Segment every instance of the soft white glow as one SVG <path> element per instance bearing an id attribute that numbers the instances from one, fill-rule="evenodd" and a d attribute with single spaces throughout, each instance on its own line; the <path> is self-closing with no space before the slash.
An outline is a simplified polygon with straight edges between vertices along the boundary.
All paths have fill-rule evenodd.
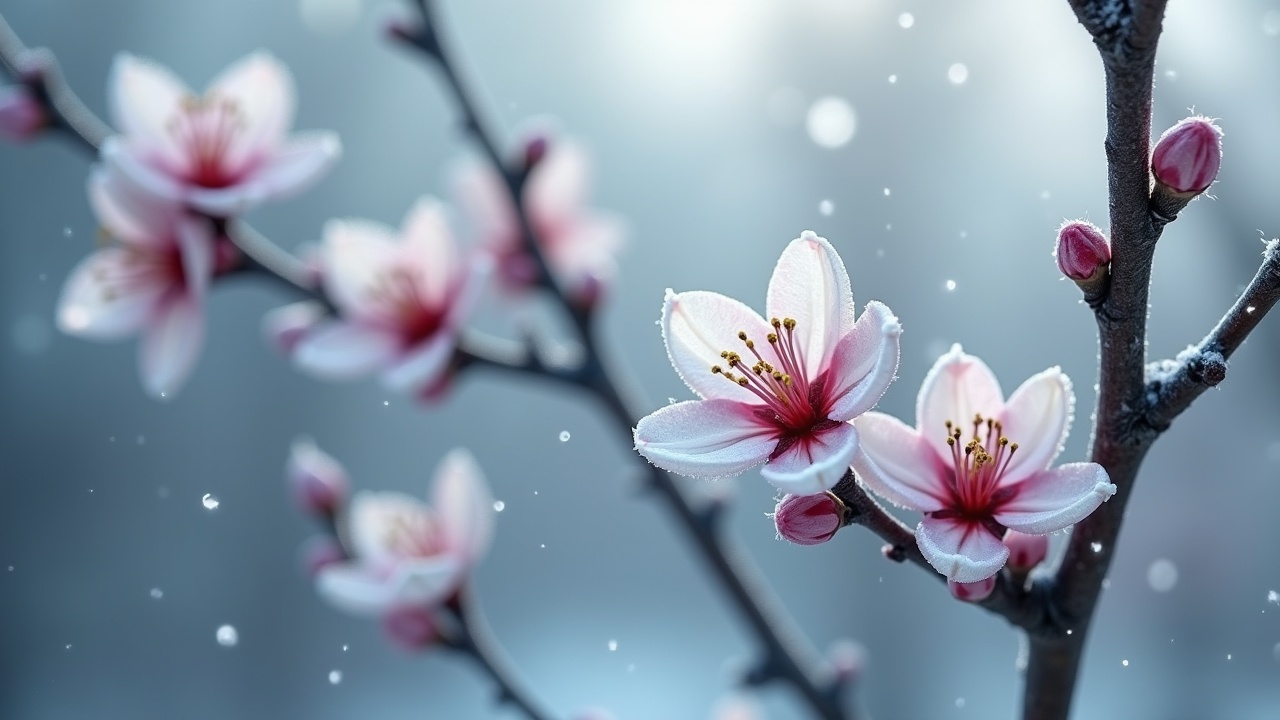
<path id="1" fill-rule="evenodd" d="M 963 63 L 954 63 L 949 67 L 947 75 L 951 83 L 957 85 L 965 83 L 968 77 L 968 69 Z"/>
<path id="2" fill-rule="evenodd" d="M 834 96 L 827 96 L 819 99 L 810 107 L 807 117 L 806 126 L 810 138 L 821 147 L 830 148 L 838 148 L 848 143 L 854 135 L 856 128 L 856 115 L 852 106 L 842 98 Z"/>

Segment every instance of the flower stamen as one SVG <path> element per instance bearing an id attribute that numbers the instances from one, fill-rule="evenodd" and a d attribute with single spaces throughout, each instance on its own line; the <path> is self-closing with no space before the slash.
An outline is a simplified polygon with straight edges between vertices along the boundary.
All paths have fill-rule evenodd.
<path id="1" fill-rule="evenodd" d="M 795 339 L 796 320 L 789 318 L 781 319 L 775 318 L 770 322 L 775 331 L 766 336 L 767 345 L 773 357 L 772 361 L 761 352 L 764 346 L 757 346 L 757 342 L 744 331 L 739 331 L 736 335 L 756 362 L 749 365 L 737 351 L 725 350 L 719 354 L 728 366 L 715 365 L 710 369 L 713 374 L 720 375 L 755 394 L 775 413 L 779 421 L 790 428 L 801 429 L 810 427 L 820 414 L 818 408 L 814 408 L 809 398 L 809 379 L 800 359 L 801 355 Z"/>
<path id="2" fill-rule="evenodd" d="M 1004 436 L 1002 423 L 991 418 L 983 418 L 980 414 L 973 417 L 973 437 L 961 447 L 962 432 L 950 419 L 945 422 L 946 433 L 945 441 L 950 449 L 953 462 L 952 475 L 952 489 L 955 493 L 960 506 L 967 511 L 977 514 L 985 512 L 993 500 L 1018 445 Z"/>

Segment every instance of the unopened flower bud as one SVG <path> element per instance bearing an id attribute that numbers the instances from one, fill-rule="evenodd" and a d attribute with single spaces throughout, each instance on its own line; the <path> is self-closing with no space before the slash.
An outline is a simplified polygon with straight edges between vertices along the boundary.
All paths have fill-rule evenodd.
<path id="1" fill-rule="evenodd" d="M 550 140 L 547 135 L 540 133 L 532 133 L 525 141 L 523 145 L 523 156 L 525 168 L 531 171 L 545 157 L 550 147 Z"/>
<path id="2" fill-rule="evenodd" d="M 309 577 L 314 578 L 326 566 L 346 560 L 346 554 L 341 546 L 333 537 L 326 535 L 318 535 L 307 540 L 303 545 L 300 552 L 300 559 L 303 569 Z"/>
<path id="3" fill-rule="evenodd" d="M 396 645 L 408 651 L 420 651 L 436 643 L 439 638 L 436 620 L 430 609 L 419 607 L 401 607 L 391 611 L 383 617 L 382 624 L 388 638 Z"/>
<path id="4" fill-rule="evenodd" d="M 303 438 L 294 442 L 288 464 L 287 473 L 288 479 L 297 501 L 308 512 L 323 516 L 334 516 L 348 494 L 349 483 L 344 469 L 336 460 L 318 448 L 311 440 Z"/>
<path id="5" fill-rule="evenodd" d="M 779 536 L 795 544 L 804 545 L 816 545 L 829 541 L 843 525 L 845 506 L 837 497 L 829 492 L 813 495 L 786 495 L 779 501 L 774 514 L 775 525 Z"/>
<path id="6" fill-rule="evenodd" d="M 263 316 L 263 334 L 270 343 L 286 356 L 292 355 L 295 348 L 305 335 L 322 322 L 327 315 L 325 308 L 320 303 L 313 301 L 303 301 L 271 310 Z"/>
<path id="7" fill-rule="evenodd" d="M 48 124 L 49 119 L 32 91 L 25 85 L 0 87 L 0 138 L 16 143 L 29 141 L 36 137 Z"/>
<path id="8" fill-rule="evenodd" d="M 828 650 L 827 655 L 837 681 L 843 684 L 851 684 L 859 678 L 865 669 L 867 662 L 867 651 L 861 644 L 847 639 L 841 639 L 834 642 Z"/>
<path id="9" fill-rule="evenodd" d="M 1094 224 L 1084 221 L 1072 221 L 1063 224 L 1058 231 L 1055 255 L 1058 267 L 1065 276 L 1078 283 L 1084 283 L 1096 280 L 1101 272 L 1105 271 L 1110 262 L 1111 254 L 1109 243 L 1105 235 Z"/>
<path id="10" fill-rule="evenodd" d="M 966 602 L 980 602 L 990 596 L 994 590 L 997 576 L 993 575 L 985 579 L 971 583 L 961 583 L 948 579 L 948 587 L 953 597 Z"/>
<path id="11" fill-rule="evenodd" d="M 1193 196 L 1206 190 L 1214 181 L 1219 170 L 1222 154 L 1221 140 L 1222 132 L 1208 117 L 1194 116 L 1182 120 L 1163 134 L 1158 141 L 1152 155 L 1152 170 L 1158 183 L 1178 194 Z"/>
<path id="12" fill-rule="evenodd" d="M 1029 570 L 1043 561 L 1047 555 L 1049 546 L 1049 539 L 1047 535 L 1031 535 L 1012 530 L 1007 530 L 1002 541 L 1009 550 L 1008 565 L 1012 570 Z"/>

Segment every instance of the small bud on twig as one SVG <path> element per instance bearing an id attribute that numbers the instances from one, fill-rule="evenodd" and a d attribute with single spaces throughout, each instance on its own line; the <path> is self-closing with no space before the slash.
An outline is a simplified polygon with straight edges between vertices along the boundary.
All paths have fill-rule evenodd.
<path id="1" fill-rule="evenodd" d="M 795 544 L 804 545 L 816 545 L 829 541 L 843 525 L 845 506 L 837 497 L 829 492 L 812 495 L 803 496 L 787 495 L 779 501 L 774 516 L 775 524 L 779 536 Z"/>
<path id="2" fill-rule="evenodd" d="M 948 579 L 948 589 L 955 598 L 965 602 L 980 602 L 990 596 L 994 590 L 996 582 L 996 575 L 972 583 L 961 583 Z"/>
<path id="3" fill-rule="evenodd" d="M 49 119 L 36 96 L 29 87 L 20 85 L 14 86 L 0 87 L 0 138 L 16 143 L 26 142 L 35 138 L 49 123 Z"/>
<path id="4" fill-rule="evenodd" d="M 1222 132 L 1208 117 L 1194 116 L 1183 120 L 1165 132 L 1158 141 L 1152 155 L 1152 170 L 1158 185 L 1162 185 L 1174 194 L 1194 196 L 1205 191 L 1214 181 L 1219 170 L 1222 154 L 1221 140 Z"/>
<path id="5" fill-rule="evenodd" d="M 1057 241 L 1054 254 L 1059 270 L 1078 285 L 1091 305 L 1105 296 L 1109 279 L 1109 266 L 1111 255 L 1109 241 L 1099 228 L 1089 222 L 1076 220 L 1065 223 L 1058 230 Z"/>

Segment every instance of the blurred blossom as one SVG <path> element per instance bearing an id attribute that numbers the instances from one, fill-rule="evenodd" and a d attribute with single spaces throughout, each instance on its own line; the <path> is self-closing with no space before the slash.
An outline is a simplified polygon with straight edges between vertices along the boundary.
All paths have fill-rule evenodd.
<path id="1" fill-rule="evenodd" d="M 1193 116 L 1183 120 L 1164 132 L 1156 144 L 1152 154 L 1152 170 L 1158 182 L 1177 193 L 1188 195 L 1200 194 L 1214 182 L 1222 160 L 1221 131 L 1209 117 Z"/>
<path id="2" fill-rule="evenodd" d="M 323 568 L 332 564 L 339 563 L 346 559 L 346 555 L 343 549 L 336 539 L 328 535 L 317 535 L 307 540 L 301 547 L 300 556 L 302 567 L 309 577 L 315 578 Z"/>
<path id="3" fill-rule="evenodd" d="M 293 357 L 299 367 L 322 378 L 347 379 L 379 372 L 386 388 L 419 395 L 432 391 L 449 366 L 461 327 L 471 311 L 491 266 L 488 256 L 460 257 L 440 204 L 432 199 L 422 199 L 410 210 L 399 234 L 387 226 L 360 220 L 330 221 L 326 226 L 321 254 L 322 282 L 340 317 L 322 322 L 296 342 Z M 287 324 L 282 322 L 284 338 L 288 338 Z"/>
<path id="4" fill-rule="evenodd" d="M 24 142 L 33 139 L 48 124 L 48 119 L 42 107 L 29 88 L 22 85 L 0 87 L 0 137 L 11 142 Z"/>
<path id="5" fill-rule="evenodd" d="M 431 485 L 431 506 L 408 495 L 392 492 L 359 492 L 353 498 L 344 519 L 351 560 L 322 567 L 316 580 L 319 594 L 340 609 L 357 614 L 386 616 L 403 608 L 429 608 L 446 602 L 465 580 L 469 572 L 487 550 L 493 531 L 493 500 L 482 473 L 471 454 L 463 449 L 454 449 L 440 462 Z"/>
<path id="6" fill-rule="evenodd" d="M 237 62 L 212 82 L 202 97 L 194 94 L 163 66 L 124 53 L 117 57 L 107 91 L 111 115 L 120 135 L 107 139 L 101 150 L 103 159 L 148 192 L 166 200 L 186 205 L 217 218 L 241 213 L 263 201 L 297 194 L 318 180 L 338 158 L 342 149 L 336 135 L 327 131 L 288 136 L 295 112 L 293 84 L 286 68 L 267 53 L 258 52 Z"/>
<path id="7" fill-rule="evenodd" d="M 262 326 L 264 335 L 275 348 L 286 355 L 291 355 L 301 340 L 324 321 L 328 316 L 328 310 L 318 301 L 303 301 L 271 310 L 264 315 Z"/>
<path id="8" fill-rule="evenodd" d="M 436 609 L 431 607 L 417 607 L 407 606 L 393 609 L 382 617 L 383 628 L 389 640 L 394 644 L 408 651 L 418 651 L 433 645 L 439 637 Z"/>
<path id="9" fill-rule="evenodd" d="M 610 283 L 616 271 L 616 257 L 623 244 L 622 224 L 618 217 L 587 207 L 590 184 L 589 156 L 583 148 L 568 140 L 538 136 L 525 145 L 525 158 L 534 160 L 524 191 L 524 206 L 544 258 L 555 278 L 571 296 L 599 295 L 600 285 Z M 524 248 L 520 225 L 504 179 L 490 165 L 470 161 L 457 170 L 454 183 L 460 206 L 470 219 L 482 245 L 493 253 L 497 263 L 497 275 L 502 287 L 516 293 L 530 288 L 538 280 L 536 264 Z"/>
<path id="10" fill-rule="evenodd" d="M 93 171 L 88 185 L 91 204 L 104 232 L 112 242 L 83 260 L 72 272 L 63 289 L 57 313 L 59 329 L 69 334 L 96 340 L 111 340 L 141 333 L 140 369 L 143 385 L 150 395 L 161 398 L 171 397 L 188 378 L 200 354 L 204 339 L 204 299 L 214 271 L 214 238 L 209 222 L 139 194 L 112 171 L 100 169 Z"/>
<path id="11" fill-rule="evenodd" d="M 1060 530 L 1084 518 L 1116 492 L 1104 469 L 1096 463 L 1072 463 L 1050 469 L 1066 438 L 1075 400 L 1068 377 L 1055 367 L 1035 375 L 1018 388 L 1006 402 L 996 377 L 981 359 L 965 354 L 958 344 L 936 362 L 922 384 L 917 401 L 917 426 L 914 430 L 892 416 L 872 412 L 854 420 L 863 443 L 852 463 L 863 483 L 887 500 L 925 514 L 915 533 L 919 547 L 932 566 L 954 583 L 968 585 L 991 577 L 1003 567 L 1011 552 L 1000 540 L 1006 528 L 1037 536 Z"/>
<path id="12" fill-rule="evenodd" d="M 855 681 L 861 676 L 867 665 L 867 649 L 859 643 L 848 639 L 840 639 L 832 643 L 827 653 L 827 658 L 830 663 L 836 679 L 843 683 L 850 683 Z"/>
<path id="13" fill-rule="evenodd" d="M 322 516 L 332 516 L 341 508 L 349 491 L 349 483 L 345 469 L 332 457 L 320 449 L 308 438 L 300 438 L 293 443 L 287 466 L 286 475 L 296 502 L 307 512 Z"/>
<path id="14" fill-rule="evenodd" d="M 784 249 L 770 280 L 766 302 L 768 321 L 737 300 L 709 291 L 667 292 L 661 323 L 669 357 L 679 376 L 703 399 L 670 404 L 641 419 L 635 431 L 635 449 L 657 467 L 696 478 L 736 475 L 764 462 L 762 473 L 776 488 L 802 496 L 830 490 L 845 472 L 858 445 L 858 434 L 848 421 L 875 406 L 893 379 L 898 364 L 901 327 L 889 308 L 873 300 L 856 322 L 850 282 L 843 262 L 828 241 L 807 230 Z"/>

